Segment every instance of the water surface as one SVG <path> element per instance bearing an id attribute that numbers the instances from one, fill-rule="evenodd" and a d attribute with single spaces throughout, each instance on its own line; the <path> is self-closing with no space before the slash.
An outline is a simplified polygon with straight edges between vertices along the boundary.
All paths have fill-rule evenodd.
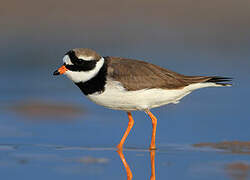
<path id="1" fill-rule="evenodd" d="M 1 27 L 0 34 L 1 61 L 0 72 L 0 176 L 5 179 L 111 179 L 127 179 L 128 167 L 134 179 L 149 179 L 155 173 L 155 179 L 249 179 L 250 160 L 249 155 L 250 128 L 249 113 L 250 42 L 249 23 L 250 13 L 248 1 L 213 1 L 189 2 L 181 0 L 177 1 L 133 1 L 119 2 L 111 0 L 105 2 L 93 1 L 89 2 L 79 1 L 70 2 L 62 1 L 46 1 L 25 3 L 5 1 L 1 5 L 0 18 Z M 128 120 L 125 112 L 109 110 L 96 105 L 83 96 L 79 89 L 65 77 L 52 77 L 53 71 L 61 65 L 64 53 L 75 47 L 91 47 L 104 56 L 118 56 L 141 59 L 188 75 L 216 75 L 234 77 L 233 86 L 229 88 L 209 88 L 196 91 L 186 97 L 177 105 L 171 105 L 151 110 L 158 119 L 156 142 L 158 149 L 154 152 L 148 151 L 151 133 L 151 122 L 144 112 L 133 112 L 135 124 L 126 142 L 123 154 L 116 151 L 115 147 L 119 142 L 127 126 Z"/>

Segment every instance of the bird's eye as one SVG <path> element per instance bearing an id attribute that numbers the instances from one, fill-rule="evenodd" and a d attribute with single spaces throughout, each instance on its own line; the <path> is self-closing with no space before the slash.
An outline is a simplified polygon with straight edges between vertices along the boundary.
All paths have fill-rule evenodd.
<path id="1" fill-rule="evenodd" d="M 79 59 L 76 61 L 77 65 L 80 65 L 84 63 L 84 60 L 83 59 Z"/>

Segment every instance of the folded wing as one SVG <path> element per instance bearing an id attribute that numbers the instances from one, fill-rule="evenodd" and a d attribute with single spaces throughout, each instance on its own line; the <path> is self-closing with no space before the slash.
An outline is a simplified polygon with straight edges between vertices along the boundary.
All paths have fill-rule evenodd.
<path id="1" fill-rule="evenodd" d="M 232 80 L 228 78 L 213 76 L 186 76 L 169 70 L 153 64 L 148 63 L 143 61 L 114 57 L 105 57 L 108 64 L 108 78 L 118 81 L 122 84 L 124 88 L 130 91 L 136 90 L 147 89 L 157 88 L 172 89 L 179 89 L 194 83 L 203 83 L 210 82 L 225 84 L 221 82 Z"/>

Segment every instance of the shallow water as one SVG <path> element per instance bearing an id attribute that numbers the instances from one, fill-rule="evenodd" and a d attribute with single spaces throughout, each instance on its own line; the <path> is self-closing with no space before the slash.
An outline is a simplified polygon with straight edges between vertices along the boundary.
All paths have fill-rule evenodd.
<path id="1" fill-rule="evenodd" d="M 0 71 L 0 172 L 3 179 L 101 179 L 119 180 L 127 178 L 127 173 L 136 180 L 149 179 L 167 179 L 185 179 L 189 180 L 224 179 L 243 180 L 250 179 L 250 167 L 249 144 L 250 140 L 249 95 L 250 60 L 249 3 L 243 0 L 236 1 L 216 0 L 190 3 L 184 0 L 164 1 L 158 0 L 154 1 L 127 0 L 122 3 L 113 0 L 103 1 L 76 1 L 75 3 L 66 1 L 29 1 L 29 3 L 6 1 L 2 3 L 0 19 L 1 26 L 0 33 L 1 62 Z M 107 109 L 96 105 L 85 98 L 77 87 L 63 76 L 52 77 L 52 72 L 62 64 L 62 57 L 70 48 L 85 47 L 92 48 L 104 56 L 118 56 L 141 59 L 187 75 L 214 75 L 234 77 L 233 87 L 200 89 L 187 96 L 178 105 L 171 105 L 151 110 L 158 119 L 156 141 L 157 151 L 148 151 L 151 135 L 151 122 L 144 112 L 132 112 L 136 123 L 127 139 L 123 153 L 116 151 L 115 147 L 119 142 L 127 126 L 128 121 L 126 113 Z"/>
<path id="2" fill-rule="evenodd" d="M 211 88 L 198 91 L 183 99 L 180 104 L 163 107 L 151 111 L 159 118 L 156 139 L 157 149 L 154 154 L 148 150 L 151 133 L 151 122 L 144 112 L 133 112 L 135 124 L 127 140 L 123 154 L 119 154 L 115 148 L 127 126 L 127 116 L 124 112 L 105 109 L 94 104 L 82 96 L 81 92 L 69 81 L 64 78 L 54 78 L 41 69 L 39 73 L 43 74 L 47 82 L 41 83 L 36 81 L 37 76 L 27 76 L 19 81 L 20 88 L 14 88 L 6 81 L 1 94 L 0 135 L 1 139 L 0 150 L 0 171 L 3 178 L 14 179 L 18 178 L 25 179 L 48 179 L 52 178 L 61 179 L 127 179 L 127 172 L 124 165 L 128 166 L 134 179 L 169 179 L 249 179 L 250 157 L 248 153 L 241 153 L 249 150 L 247 142 L 240 147 L 230 146 L 234 143 L 224 145 L 222 141 L 248 141 L 249 133 L 249 123 L 246 108 L 237 105 L 237 92 L 244 91 L 243 87 L 221 88 Z M 12 74 L 8 80 L 15 79 L 16 74 Z M 208 142 L 221 142 L 222 144 L 213 145 Z M 126 163 L 122 162 L 123 156 Z M 32 87 L 28 84 L 32 82 Z"/>
<path id="3" fill-rule="evenodd" d="M 176 179 L 227 179 L 230 177 L 233 179 L 238 179 L 237 177 L 249 178 L 250 156 L 239 156 L 211 149 L 199 149 L 193 148 L 188 145 L 177 145 L 159 146 L 158 150 L 149 152 L 147 149 L 135 148 L 125 148 L 122 154 L 117 153 L 115 148 L 101 147 L 81 147 L 41 144 L 0 144 L 0 154 L 1 158 L 0 169 L 2 176 L 11 179 L 19 178 L 24 179 L 35 179 L 54 178 L 67 179 L 71 178 L 76 179 L 126 179 L 127 172 L 121 160 L 124 157 L 134 179 L 149 179 L 155 177 L 155 179 L 165 179 L 169 178 Z"/>
<path id="4" fill-rule="evenodd" d="M 1 101 L 0 120 L 0 159 L 0 171 L 3 178 L 10 179 L 42 179 L 46 178 L 67 179 L 127 179 L 128 166 L 134 179 L 170 179 L 249 179 L 250 165 L 249 146 L 249 129 L 248 96 L 240 98 L 249 91 L 250 85 L 245 82 L 245 74 L 250 73 L 243 67 L 237 67 L 240 71 L 235 78 L 233 87 L 227 88 L 208 88 L 197 91 L 186 97 L 178 105 L 169 105 L 152 111 L 158 119 L 156 142 L 158 148 L 155 153 L 148 151 L 151 135 L 151 122 L 144 112 L 133 112 L 132 114 L 135 120 L 135 124 L 126 142 L 123 154 L 119 154 L 115 148 L 126 128 L 128 121 L 126 113 L 107 109 L 96 105 L 83 96 L 74 84 L 64 77 L 52 77 L 53 68 L 38 68 L 34 70 L 27 68 L 25 72 L 17 68 L 13 68 L 14 73 L 8 74 L 6 70 L 1 72 L 0 78 L 2 85 L 0 96 Z M 247 143 L 239 146 L 231 141 L 242 141 Z M 16 80 L 20 73 L 22 78 Z M 226 71 L 222 74 L 231 74 Z M 125 165 L 122 160 L 126 161 Z"/>

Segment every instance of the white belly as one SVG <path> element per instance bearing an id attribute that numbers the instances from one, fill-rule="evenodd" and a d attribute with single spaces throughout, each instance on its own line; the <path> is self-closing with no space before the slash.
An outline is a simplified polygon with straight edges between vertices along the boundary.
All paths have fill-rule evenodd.
<path id="1" fill-rule="evenodd" d="M 86 96 L 95 103 L 112 109 L 129 111 L 138 110 L 144 110 L 153 108 L 157 107 L 171 103 L 178 103 L 180 99 L 192 92 L 193 90 L 204 87 L 212 86 L 215 83 L 197 84 L 190 85 L 184 88 L 175 90 L 165 89 L 146 89 L 134 91 L 128 91 L 123 88 L 118 82 L 110 82 L 106 84 L 104 93 L 98 94 L 94 94 Z"/>

